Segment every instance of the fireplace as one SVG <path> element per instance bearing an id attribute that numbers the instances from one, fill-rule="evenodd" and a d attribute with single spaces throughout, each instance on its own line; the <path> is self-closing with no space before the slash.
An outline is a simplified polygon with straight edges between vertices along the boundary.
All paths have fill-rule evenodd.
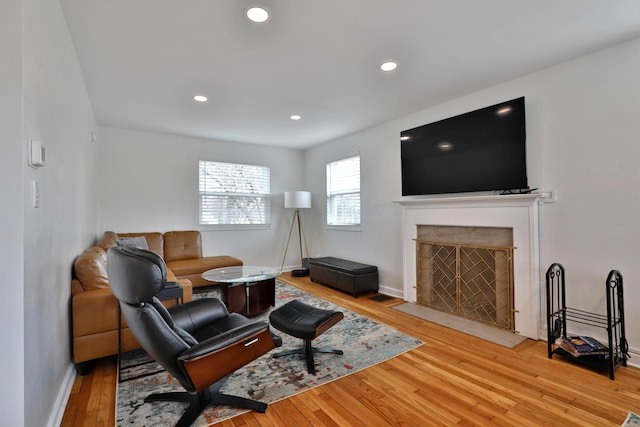
<path id="1" fill-rule="evenodd" d="M 436 197 L 425 199 L 408 199 L 397 202 L 402 206 L 403 228 L 403 297 L 408 302 L 418 303 L 418 273 L 419 261 L 416 240 L 432 241 L 431 237 L 418 232 L 420 226 L 459 227 L 459 234 L 467 238 L 473 234 L 468 232 L 469 228 L 508 229 L 512 240 L 494 245 L 512 247 L 512 297 L 513 305 L 511 310 L 513 314 L 512 325 L 506 328 L 527 337 L 537 339 L 546 335 L 542 328 L 540 319 L 545 317 L 541 312 L 542 305 L 539 242 L 539 204 L 554 200 L 551 193 L 521 195 Z M 466 244 L 477 244 L 472 236 L 471 242 L 458 239 L 441 243 Z"/>
<path id="2" fill-rule="evenodd" d="M 416 244 L 417 292 L 417 303 L 440 311 L 511 331 L 514 329 L 513 286 L 513 260 L 512 229 L 508 228 L 418 225 Z"/>

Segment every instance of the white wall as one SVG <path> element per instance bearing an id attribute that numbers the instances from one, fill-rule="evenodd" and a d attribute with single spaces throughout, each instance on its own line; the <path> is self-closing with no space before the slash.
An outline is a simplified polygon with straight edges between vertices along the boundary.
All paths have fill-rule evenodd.
<path id="1" fill-rule="evenodd" d="M 4 325 L 2 335 L 4 349 L 2 360 L 5 368 L 0 388 L 0 418 L 3 424 L 15 426 L 24 425 L 24 334 L 23 319 L 24 305 L 23 270 L 22 266 L 24 257 L 22 236 L 24 225 L 22 215 L 22 162 L 23 156 L 21 107 L 22 103 L 22 19 L 21 0 L 8 0 L 0 3 L 0 104 L 0 145 L 2 154 L 0 160 L 0 198 L 3 202 L 0 211 L 0 267 L 3 273 L 3 294 L 0 300 L 0 324 Z"/>
<path id="2" fill-rule="evenodd" d="M 102 127 L 99 133 L 99 171 L 100 181 L 96 189 L 99 195 L 99 235 L 108 230 L 120 232 L 160 231 L 200 229 L 202 233 L 204 255 L 230 255 L 242 259 L 246 265 L 266 265 L 280 268 L 292 213 L 284 210 L 283 192 L 289 190 L 298 190 L 302 182 L 302 151 L 245 144 L 240 144 L 163 134 Z M 268 166 L 271 171 L 271 190 L 272 194 L 271 217 L 271 227 L 257 230 L 212 230 L 199 226 L 198 207 L 198 159 Z M 285 267 L 300 264 L 299 254 L 290 249 Z"/>
<path id="3" fill-rule="evenodd" d="M 640 240 L 640 228 L 636 224 L 640 211 L 640 143 L 640 84 L 640 39 L 636 39 L 451 101 L 417 113 L 311 149 L 306 152 L 306 179 L 317 198 L 316 207 L 324 203 L 324 163 L 360 151 L 362 164 L 362 232 L 349 232 L 324 229 L 322 212 L 313 212 L 321 218 L 313 223 L 314 255 L 342 256 L 378 265 L 381 270 L 381 286 L 389 293 L 400 294 L 402 287 L 402 268 L 400 238 L 400 210 L 392 202 L 401 198 L 399 135 L 400 131 L 520 96 L 526 96 L 528 164 L 530 186 L 556 190 L 559 200 L 541 207 L 542 276 L 551 262 L 561 262 L 567 271 L 567 298 L 571 306 L 604 313 L 604 282 L 610 269 L 619 269 L 624 276 L 627 325 L 640 323 L 640 313 L 633 308 L 640 295 L 640 267 L 637 244 Z M 640 329 L 626 327 L 631 347 L 640 348 Z"/>
<path id="4" fill-rule="evenodd" d="M 199 158 L 224 161 L 267 165 L 272 168 L 272 227 L 264 230 L 202 231 L 206 255 L 225 253 L 241 257 L 246 263 L 279 266 L 290 217 L 281 207 L 284 190 L 305 189 L 312 191 L 314 209 L 303 212 L 311 256 L 332 255 L 374 264 L 380 268 L 381 291 L 394 295 L 402 295 L 402 255 L 400 207 L 392 201 L 401 199 L 399 135 L 402 130 L 524 95 L 527 103 L 528 163 L 530 186 L 556 190 L 559 200 L 541 208 L 543 268 L 555 261 L 563 263 L 569 276 L 568 295 L 573 306 L 590 310 L 603 311 L 604 279 L 611 268 L 621 269 L 627 283 L 627 302 L 639 297 L 633 282 L 640 272 L 634 262 L 634 244 L 639 236 L 633 222 L 638 211 L 637 189 L 640 180 L 635 163 L 640 150 L 634 142 L 640 126 L 630 118 L 639 111 L 639 97 L 635 76 L 640 74 L 639 51 L 640 40 L 634 40 L 448 102 L 403 118 L 309 149 L 303 154 L 297 151 L 103 127 L 99 131 L 98 235 L 107 230 L 125 232 L 200 228 L 197 222 L 197 162 Z M 363 214 L 361 232 L 329 230 L 325 228 L 325 163 L 359 153 L 361 157 Z M 640 333 L 628 328 L 631 346 L 640 347 Z M 627 304 L 628 325 L 639 320 Z M 297 261 L 291 254 L 286 263 L 289 267 Z"/>
<path id="5" fill-rule="evenodd" d="M 401 297 L 403 288 L 401 211 L 400 206 L 391 202 L 400 198 L 400 167 L 399 132 L 391 124 L 370 129 L 342 139 L 307 150 L 306 155 L 306 181 L 313 196 L 313 212 L 308 223 L 313 231 L 310 237 L 311 244 L 309 250 L 312 256 L 333 256 L 378 266 L 381 292 Z M 351 156 L 360 154 L 361 168 L 361 231 L 346 231 L 326 228 L 326 166 L 328 162 Z"/>
<path id="6" fill-rule="evenodd" d="M 20 188 L 20 199 L 17 204 L 21 211 L 24 223 L 23 236 L 23 259 L 16 260 L 23 270 L 23 281 L 8 280 L 6 290 L 18 288 L 24 292 L 24 426 L 56 425 L 60 421 L 75 374 L 72 363 L 70 344 L 70 283 L 73 259 L 94 240 L 97 221 L 94 173 L 96 147 L 90 143 L 90 134 L 95 128 L 95 121 L 82 76 L 64 20 L 59 3 L 43 0 L 23 0 L 22 41 L 23 45 L 22 124 L 22 139 L 13 143 L 20 145 L 23 154 L 17 160 L 22 179 L 13 179 L 9 184 Z M 37 170 L 27 166 L 26 156 L 29 138 L 41 141 L 46 146 L 46 166 Z M 40 208 L 32 207 L 32 182 L 37 182 L 40 190 Z M 20 318 L 6 323 L 12 327 L 21 325 Z M 21 367 L 7 364 L 7 372 Z"/>
<path id="7" fill-rule="evenodd" d="M 543 266 L 559 260 L 568 271 L 568 296 L 572 305 L 595 310 L 602 308 L 604 280 L 609 269 L 619 268 L 625 277 L 627 325 L 635 325 L 640 318 L 633 305 L 639 296 L 640 263 L 636 262 L 636 242 L 640 241 L 640 228 L 634 225 L 639 212 L 640 173 L 638 169 L 640 122 L 636 117 L 640 111 L 640 38 L 613 47 L 320 146 L 305 152 L 100 127 L 97 144 L 90 143 L 89 134 L 96 128 L 93 114 L 58 2 L 39 0 L 6 0 L 0 5 L 0 55 L 3 64 L 0 85 L 1 197 L 5 202 L 0 215 L 1 259 L 5 287 L 0 308 L 5 346 L 11 349 L 3 358 L 6 369 L 0 391 L 0 419 L 6 425 L 55 425 L 63 410 L 73 371 L 70 363 L 69 284 L 73 259 L 106 229 L 129 231 L 197 228 L 197 158 L 269 165 L 272 172 L 272 228 L 255 231 L 204 231 L 205 255 L 228 253 L 255 264 L 279 266 L 290 222 L 290 213 L 281 208 L 283 191 L 309 188 L 313 193 L 314 210 L 304 213 L 311 254 L 340 256 L 379 265 L 382 288 L 389 294 L 402 292 L 400 209 L 392 201 L 400 198 L 399 134 L 402 130 L 518 96 L 527 96 L 529 177 L 532 186 L 557 190 L 558 202 L 542 207 L 542 236 Z M 360 152 L 362 161 L 362 232 L 327 231 L 324 226 L 324 163 Z M 40 139 L 47 148 L 47 165 L 39 171 L 26 166 L 27 139 Z M 30 207 L 32 181 L 40 184 L 41 208 Z M 640 348 L 640 330 L 627 327 L 631 347 Z M 297 258 L 291 254 L 286 264 L 294 264 Z"/>

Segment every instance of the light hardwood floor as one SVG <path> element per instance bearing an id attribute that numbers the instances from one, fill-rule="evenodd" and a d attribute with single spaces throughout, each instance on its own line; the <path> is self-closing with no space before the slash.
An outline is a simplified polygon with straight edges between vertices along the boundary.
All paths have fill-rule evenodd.
<path id="1" fill-rule="evenodd" d="M 271 405 L 265 414 L 247 413 L 218 424 L 222 427 L 243 426 L 453 426 L 619 426 L 630 411 L 640 414 L 640 369 L 619 366 L 612 381 L 605 375 L 575 365 L 556 356 L 551 360 L 547 358 L 546 342 L 527 340 L 513 349 L 505 348 L 396 311 L 392 307 L 403 302 L 397 299 L 380 303 L 371 300 L 367 294 L 356 298 L 310 282 L 308 278 L 293 278 L 288 274 L 280 277 L 285 281 L 356 312 L 423 340 L 426 344 L 393 359 Z M 114 426 L 116 366 L 115 357 L 101 359 L 91 374 L 77 377 L 63 419 L 62 426 Z"/>

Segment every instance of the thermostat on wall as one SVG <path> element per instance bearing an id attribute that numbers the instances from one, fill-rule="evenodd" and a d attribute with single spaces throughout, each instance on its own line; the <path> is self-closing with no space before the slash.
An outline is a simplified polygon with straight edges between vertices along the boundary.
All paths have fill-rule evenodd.
<path id="1" fill-rule="evenodd" d="M 45 148 L 40 141 L 30 140 L 30 145 L 29 166 L 36 168 L 43 167 L 45 164 Z"/>

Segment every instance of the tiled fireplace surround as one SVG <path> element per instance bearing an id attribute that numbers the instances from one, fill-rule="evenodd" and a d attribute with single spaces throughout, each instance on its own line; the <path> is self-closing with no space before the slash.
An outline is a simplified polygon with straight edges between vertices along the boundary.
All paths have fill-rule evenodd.
<path id="1" fill-rule="evenodd" d="M 404 299 L 408 302 L 417 302 L 416 243 L 418 225 L 427 225 L 474 227 L 498 227 L 511 228 L 513 232 L 514 260 L 514 293 L 515 329 L 519 334 L 536 340 L 545 334 L 541 328 L 541 311 L 542 289 L 540 267 L 539 234 L 539 204 L 554 200 L 551 193 L 521 195 L 437 197 L 421 199 L 407 199 L 397 202 L 402 206 L 403 220 Z"/>

